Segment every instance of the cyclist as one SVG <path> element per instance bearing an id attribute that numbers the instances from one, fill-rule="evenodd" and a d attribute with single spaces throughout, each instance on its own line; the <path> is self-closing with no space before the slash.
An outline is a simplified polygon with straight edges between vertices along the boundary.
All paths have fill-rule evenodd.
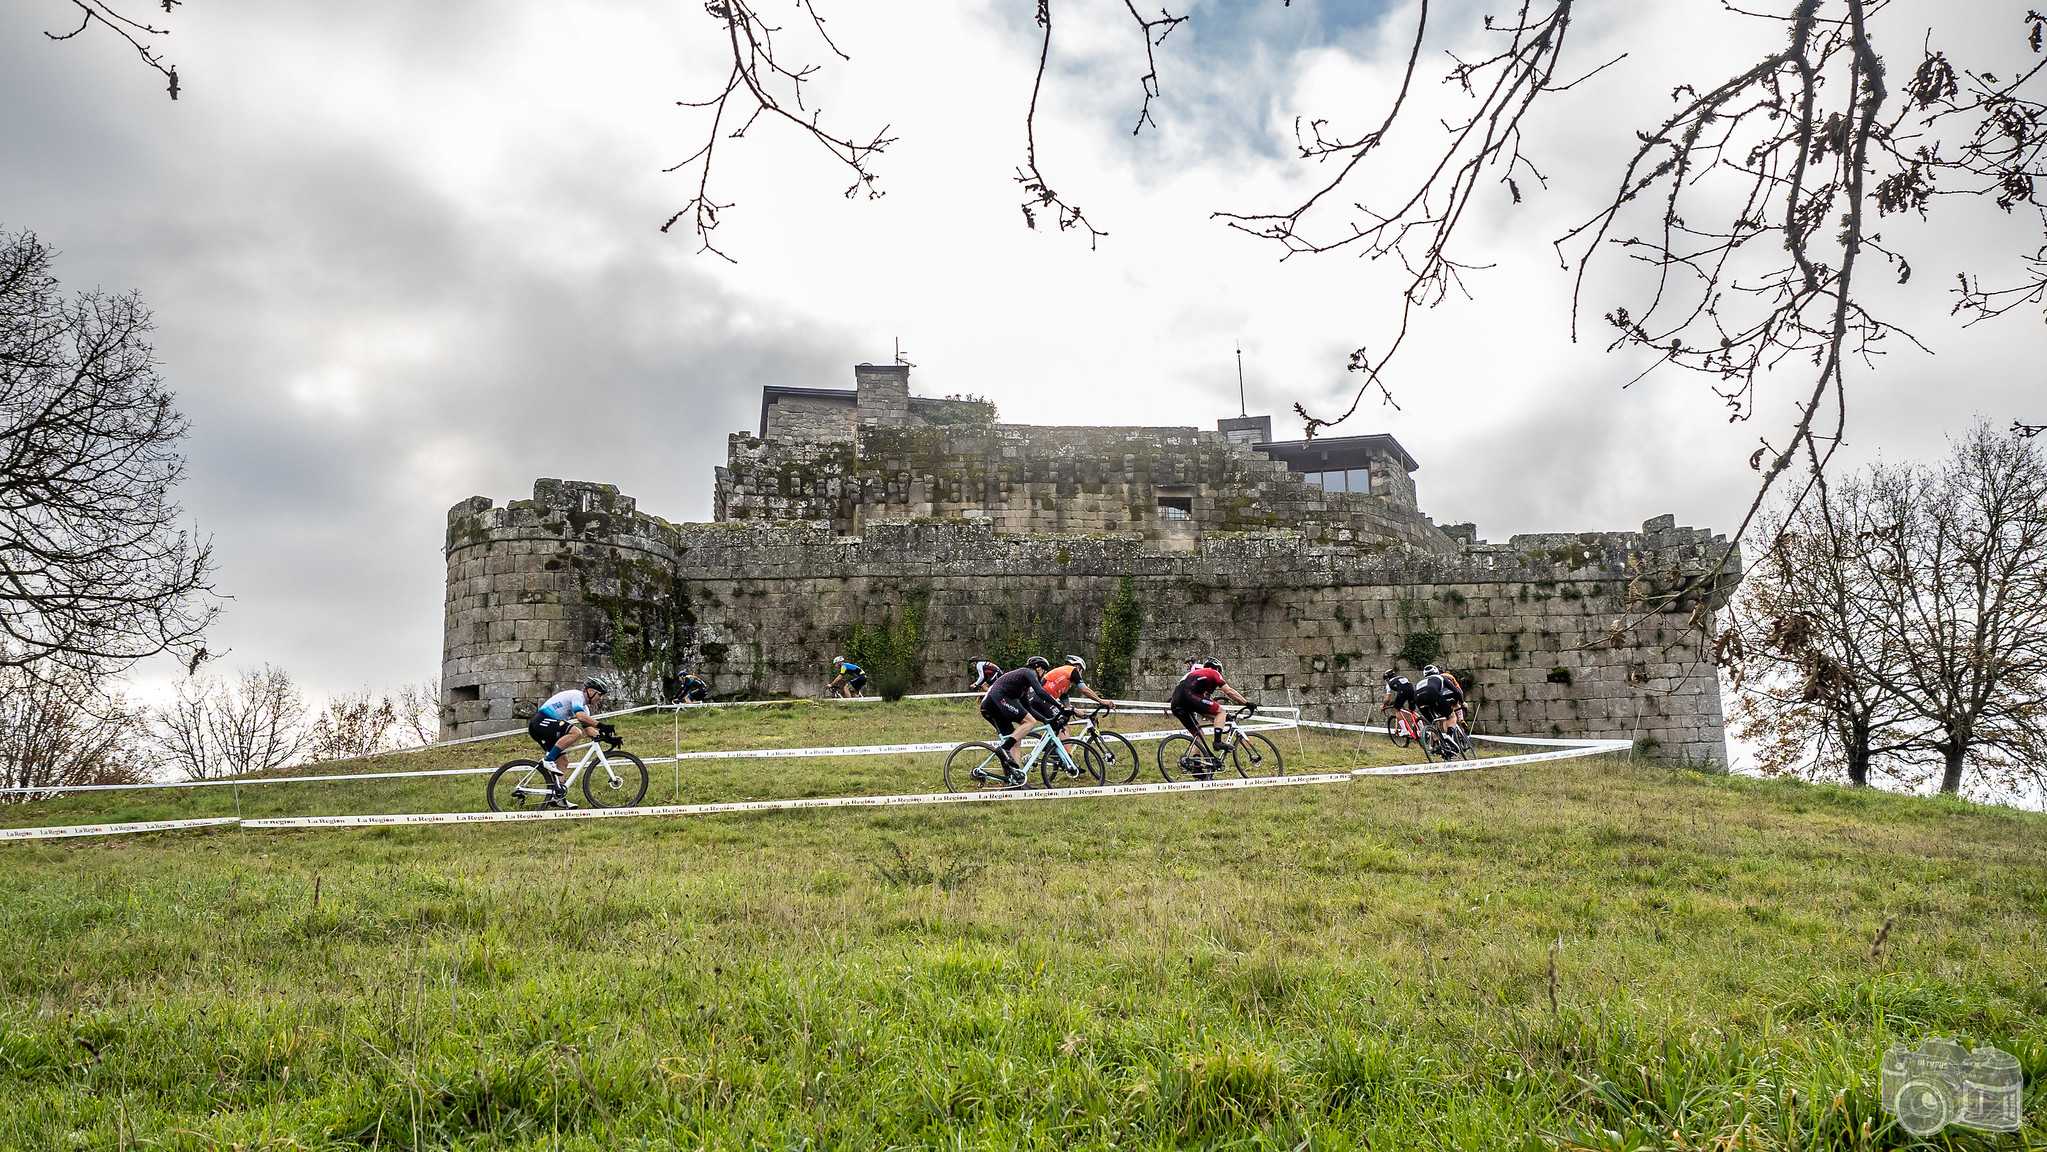
<path id="1" fill-rule="evenodd" d="M 597 721 L 594 714 L 611 692 L 608 682 L 595 675 L 585 681 L 581 689 L 568 689 L 558 692 L 537 708 L 529 722 L 528 733 L 545 751 L 541 767 L 549 783 L 549 796 L 542 807 L 575 808 L 568 799 L 565 779 L 556 764 L 562 753 L 583 739 L 596 739 L 606 727 Z"/>
<path id="2" fill-rule="evenodd" d="M 1423 669 L 1422 678 L 1414 689 L 1414 701 L 1417 710 L 1424 720 L 1432 723 L 1446 739 L 1449 724 L 1464 703 L 1464 690 L 1455 677 L 1430 664 Z"/>
<path id="3" fill-rule="evenodd" d="M 1382 712 L 1413 709 L 1416 689 L 1414 683 L 1395 668 L 1388 668 L 1383 675 L 1385 693 L 1381 706 Z"/>
<path id="4" fill-rule="evenodd" d="M 977 658 L 970 663 L 970 673 L 973 677 L 973 681 L 968 690 L 974 692 L 984 692 L 1002 673 L 1002 669 L 992 661 L 985 658 Z"/>
<path id="5" fill-rule="evenodd" d="M 863 667 L 848 660 L 843 656 L 838 656 L 833 660 L 834 677 L 827 687 L 828 692 L 842 698 L 854 698 L 860 695 L 867 681 Z"/>
<path id="6" fill-rule="evenodd" d="M 1044 692 L 1063 705 L 1073 692 L 1077 690 L 1104 708 L 1113 709 L 1113 703 L 1100 695 L 1090 686 L 1085 683 L 1086 662 L 1081 656 L 1068 654 L 1065 658 L 1065 663 L 1045 673 L 1042 679 Z"/>
<path id="7" fill-rule="evenodd" d="M 1054 725 L 1061 716 L 1060 705 L 1046 692 L 1040 673 L 1051 669 L 1049 661 L 1039 656 L 1031 656 L 1022 667 L 1002 674 L 989 687 L 981 702 L 980 713 L 999 733 L 998 753 L 1004 765 L 1007 787 L 1023 787 L 1028 778 L 1011 753 L 1019 741 L 1041 722 Z"/>
<path id="8" fill-rule="evenodd" d="M 1241 706 L 1250 706 L 1250 702 L 1225 682 L 1221 663 L 1211 658 L 1197 661 L 1175 688 L 1169 700 L 1169 711 L 1188 731 L 1211 771 L 1221 768 L 1221 761 L 1211 750 L 1202 732 L 1202 721 L 1206 719 L 1213 724 L 1219 720 L 1223 708 L 1211 697 L 1218 691 Z"/>
<path id="9" fill-rule="evenodd" d="M 711 701 L 710 686 L 706 680 L 694 674 L 687 674 L 681 680 L 677 697 L 680 702 L 706 703 Z"/>

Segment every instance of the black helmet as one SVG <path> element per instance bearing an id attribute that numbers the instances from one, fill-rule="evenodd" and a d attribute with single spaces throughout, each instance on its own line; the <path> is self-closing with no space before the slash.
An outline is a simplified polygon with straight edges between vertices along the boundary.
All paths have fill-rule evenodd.
<path id="1" fill-rule="evenodd" d="M 592 676 L 582 685 L 586 691 L 595 691 L 608 696 L 611 692 L 611 688 L 607 681 L 600 677 Z"/>
<path id="2" fill-rule="evenodd" d="M 1197 661 L 1197 666 L 1213 670 L 1219 673 L 1223 672 L 1223 666 L 1219 661 L 1212 658 L 1205 658 Z"/>
<path id="3" fill-rule="evenodd" d="M 1027 658 L 1025 667 L 1041 672 L 1049 670 L 1051 666 L 1048 660 L 1041 656 L 1034 655 Z"/>

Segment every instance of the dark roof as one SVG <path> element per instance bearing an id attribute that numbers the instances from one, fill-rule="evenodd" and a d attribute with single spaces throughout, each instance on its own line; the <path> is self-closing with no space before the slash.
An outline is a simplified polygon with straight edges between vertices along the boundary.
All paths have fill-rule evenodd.
<path id="1" fill-rule="evenodd" d="M 765 440 L 769 408 L 776 399 L 787 397 L 842 400 L 851 406 L 857 404 L 857 391 L 852 389 L 812 388 L 768 385 L 763 387 L 759 431 L 759 436 Z"/>
<path id="2" fill-rule="evenodd" d="M 1306 440 L 1268 442 L 1252 446 L 1277 458 L 1290 461 L 1295 458 L 1307 456 L 1311 452 L 1327 452 L 1339 456 L 1346 456 L 1373 448 L 1389 449 L 1403 464 L 1406 472 L 1418 471 L 1419 463 L 1389 434 L 1373 434 L 1364 436 L 1342 437 L 1322 437 Z"/>

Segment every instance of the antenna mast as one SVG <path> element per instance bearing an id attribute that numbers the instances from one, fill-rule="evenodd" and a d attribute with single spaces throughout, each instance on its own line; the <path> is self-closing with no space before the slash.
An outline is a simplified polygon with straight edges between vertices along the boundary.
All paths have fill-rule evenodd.
<path id="1" fill-rule="evenodd" d="M 1243 375 L 1241 346 L 1240 341 L 1236 347 L 1236 355 L 1240 394 L 1240 417 L 1248 416 L 1247 405 L 1245 401 L 1244 380 Z"/>

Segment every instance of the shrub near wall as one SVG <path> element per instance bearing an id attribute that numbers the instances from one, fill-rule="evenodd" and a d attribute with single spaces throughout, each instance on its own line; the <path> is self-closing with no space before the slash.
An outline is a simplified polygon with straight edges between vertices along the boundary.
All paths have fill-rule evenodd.
<path id="1" fill-rule="evenodd" d="M 925 643 L 925 621 L 929 600 L 928 589 L 914 594 L 904 604 L 885 609 L 878 624 L 871 625 L 863 620 L 854 624 L 846 646 L 848 657 L 863 667 L 879 695 L 886 700 L 899 700 L 911 691 L 923 659 Z"/>

